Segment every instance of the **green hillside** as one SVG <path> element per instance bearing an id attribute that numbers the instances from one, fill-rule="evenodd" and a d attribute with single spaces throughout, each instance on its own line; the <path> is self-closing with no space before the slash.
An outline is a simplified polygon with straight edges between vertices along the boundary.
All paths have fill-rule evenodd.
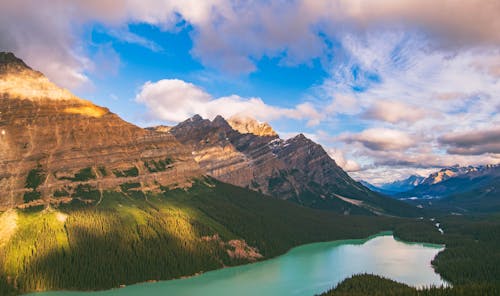
<path id="1" fill-rule="evenodd" d="M 52 289 L 88 290 L 93 289 L 105 289 L 148 280 L 172 279 L 226 266 L 240 264 L 276 256 L 297 245 L 309 242 L 351 238 L 361 238 L 383 230 L 392 229 L 400 220 L 392 218 L 361 216 L 342 216 L 326 211 L 313 210 L 210 179 L 198 180 L 190 190 L 176 189 L 154 194 L 135 191 L 133 184 L 124 185 L 121 192 L 105 192 L 102 200 L 91 205 L 85 205 L 77 202 L 55 209 L 34 208 L 26 210 L 13 210 L 1 214 L 0 223 L 11 224 L 11 234 L 3 234 L 0 243 L 0 295 Z M 243 240 L 248 244 L 233 244 L 234 240 Z M 243 246 L 240 250 L 236 250 L 238 245 Z"/>

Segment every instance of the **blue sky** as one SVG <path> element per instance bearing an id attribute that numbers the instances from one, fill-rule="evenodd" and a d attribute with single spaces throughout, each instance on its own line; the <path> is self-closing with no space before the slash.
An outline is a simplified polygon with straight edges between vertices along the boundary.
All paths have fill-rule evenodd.
<path id="1" fill-rule="evenodd" d="M 322 144 L 335 160 L 354 177 L 378 183 L 401 178 L 413 174 L 425 174 L 444 166 L 496 163 L 500 162 L 500 22 L 500 0 L 469 0 L 452 2 L 443 0 L 396 0 L 239 1 L 235 0 L 89 1 L 46 1 L 44 6 L 33 0 L 24 0 L 14 3 L 0 3 L 0 50 L 12 51 L 56 83 L 97 104 L 108 107 L 126 120 L 142 126 L 173 124 L 197 113 L 212 119 L 216 114 L 247 116 L 270 122 L 283 138 L 302 133 Z"/>

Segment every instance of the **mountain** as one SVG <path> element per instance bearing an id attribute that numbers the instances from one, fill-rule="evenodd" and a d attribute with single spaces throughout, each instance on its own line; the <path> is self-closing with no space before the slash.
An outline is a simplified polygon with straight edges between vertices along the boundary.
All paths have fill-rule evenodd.
<path id="1" fill-rule="evenodd" d="M 421 176 L 416 175 L 412 175 L 407 178 L 402 180 L 399 180 L 392 182 L 380 185 L 379 188 L 380 188 L 387 191 L 396 192 L 401 192 L 408 191 L 419 185 L 423 182 L 425 178 Z"/>
<path id="2" fill-rule="evenodd" d="M 487 165 L 483 166 L 454 167 L 443 169 L 438 172 L 432 174 L 413 189 L 399 194 L 399 198 L 413 199 L 413 203 L 418 203 L 425 207 L 439 208 L 459 212 L 491 212 L 500 210 L 500 165 Z M 423 202 L 422 199 L 432 199 L 427 201 Z"/>
<path id="3" fill-rule="evenodd" d="M 415 211 L 409 206 L 386 198 L 375 193 L 350 178 L 321 147 L 301 134 L 288 140 L 282 140 L 267 123 L 261 123 L 246 117 L 234 117 L 227 121 L 219 115 L 212 121 L 195 116 L 173 127 L 160 126 L 154 129 L 143 129 L 124 121 L 107 109 L 77 97 L 52 83 L 41 73 L 32 69 L 11 53 L 0 53 L 0 167 L 0 209 L 77 202 L 93 204 L 101 202 L 105 191 L 118 191 L 140 196 L 148 193 L 160 192 L 165 188 L 189 187 L 193 180 L 207 174 L 222 181 L 315 208 L 332 210 L 346 214 L 381 214 L 406 215 Z"/>
<path id="4" fill-rule="evenodd" d="M 406 192 L 421 184 L 425 178 L 421 176 L 417 175 L 412 175 L 408 177 L 408 178 L 387 183 L 384 183 L 376 186 L 365 181 L 361 181 L 361 183 L 373 191 L 381 193 L 389 196 L 396 195 L 401 192 Z"/>
<path id="5" fill-rule="evenodd" d="M 244 185 L 242 173 L 251 173 L 251 180 L 261 182 L 253 165 L 276 176 L 263 187 L 266 193 L 283 191 L 288 194 L 287 186 L 315 189 L 319 185 L 305 182 L 327 180 L 330 174 L 345 181 L 339 187 L 349 190 L 351 179 L 330 160 L 325 159 L 323 148 L 302 136 L 286 141 L 281 141 L 268 125 L 243 119 L 231 119 L 232 128 L 221 116 L 208 124 L 218 132 L 202 136 L 203 130 L 190 127 L 202 118 L 195 117 L 183 125 L 147 130 L 126 122 L 109 110 L 77 97 L 50 82 L 43 74 L 34 70 L 10 53 L 0 53 L 0 296 L 55 289 L 74 290 L 102 289 L 151 280 L 179 278 L 222 267 L 252 262 L 282 254 L 294 246 L 310 242 L 349 238 L 361 238 L 380 231 L 394 228 L 401 220 L 363 215 L 339 215 L 331 211 L 320 211 L 270 197 L 254 190 L 221 182 L 206 176 L 208 171 Z M 203 153 L 179 142 L 178 137 L 208 149 Z M 350 212 L 373 214 L 365 208 L 355 206 Z M 250 158 L 253 166 L 245 169 Z M 339 198 L 338 203 L 352 205 Z M 225 143 L 221 147 L 210 143 Z M 254 183 L 252 189 L 261 187 Z M 317 172 L 305 172 L 314 168 Z M 286 174 L 295 174 L 293 179 Z"/>
<path id="6" fill-rule="evenodd" d="M 403 197 L 428 198 L 441 198 L 452 194 L 466 191 L 474 187 L 476 183 L 479 179 L 484 177 L 488 178 L 497 174 L 500 166 L 491 165 L 487 166 L 481 166 L 475 167 L 471 166 L 465 167 L 454 166 L 449 168 L 444 168 L 437 172 L 431 174 L 420 182 L 421 183 L 412 189 L 405 192 L 401 192 L 398 196 Z"/>
<path id="7" fill-rule="evenodd" d="M 451 178 L 470 173 L 481 171 L 484 167 L 477 167 L 471 166 L 463 167 L 457 165 L 450 167 L 441 169 L 437 172 L 431 174 L 423 180 L 420 184 L 429 186 L 445 181 Z"/>
<path id="8" fill-rule="evenodd" d="M 371 191 L 379 193 L 387 196 L 391 196 L 397 193 L 397 192 L 385 190 L 381 188 L 363 180 L 358 181 L 364 186 L 371 190 Z"/>
<path id="9" fill-rule="evenodd" d="M 189 150 L 178 142 L 171 134 L 148 131 L 126 122 L 105 108 L 95 105 L 88 101 L 76 97 L 67 90 L 60 88 L 49 81 L 43 74 L 32 69 L 12 54 L 3 52 L 0 57 L 0 211 L 14 206 L 67 203 L 75 199 L 88 203 L 98 202 L 105 190 L 121 190 L 120 185 L 134 186 L 133 191 L 142 190 L 154 191 L 159 190 L 160 186 L 184 186 L 190 183 L 190 179 L 200 176 L 204 173 L 193 159 Z"/>
<path id="10" fill-rule="evenodd" d="M 373 192 L 351 178 L 331 159 L 323 148 L 301 134 L 286 140 L 281 139 L 268 125 L 248 118 L 241 120 L 231 119 L 227 121 L 219 115 L 211 121 L 196 115 L 191 118 L 169 129 L 168 133 L 174 135 L 177 140 L 191 149 L 195 160 L 207 174 L 224 182 L 258 191 L 282 199 L 293 201 L 308 207 L 331 210 L 341 213 L 415 215 L 415 209 Z"/>

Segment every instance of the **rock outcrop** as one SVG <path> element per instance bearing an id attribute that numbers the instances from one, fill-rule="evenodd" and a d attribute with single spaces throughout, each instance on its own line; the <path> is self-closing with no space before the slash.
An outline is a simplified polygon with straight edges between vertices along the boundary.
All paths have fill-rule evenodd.
<path id="1" fill-rule="evenodd" d="M 259 136 L 277 136 L 277 134 L 268 123 L 263 122 L 259 122 L 256 120 L 249 117 L 233 116 L 227 120 L 228 124 L 235 130 L 243 134 L 250 133 Z"/>
<path id="2" fill-rule="evenodd" d="M 52 202 L 70 201 L 77 198 L 83 201 L 98 199 L 103 190 L 154 190 L 160 186 L 185 186 L 191 178 L 201 175 L 202 171 L 192 157 L 190 152 L 169 133 L 159 133 L 143 129 L 126 122 L 108 110 L 76 97 L 67 90 L 58 87 L 52 83 L 41 73 L 33 70 L 11 53 L 0 53 L 0 210 L 28 203 L 45 204 Z"/>

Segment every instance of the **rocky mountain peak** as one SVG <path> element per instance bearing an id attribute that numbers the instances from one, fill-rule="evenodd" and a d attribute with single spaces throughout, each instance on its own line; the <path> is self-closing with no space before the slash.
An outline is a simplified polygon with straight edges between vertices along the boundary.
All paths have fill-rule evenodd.
<path id="1" fill-rule="evenodd" d="M 40 72 L 33 70 L 22 61 L 13 54 L 8 52 L 0 52 L 0 93 L 8 96 L 6 97 L 33 100 L 47 99 L 56 100 L 84 100 L 79 99 L 67 90 L 59 87 L 54 84 Z M 94 111 L 87 113 L 95 113 L 95 109 Z"/>
<path id="2" fill-rule="evenodd" d="M 185 121 L 186 122 L 199 122 L 204 120 L 199 114 L 195 114 L 195 115 Z"/>
<path id="3" fill-rule="evenodd" d="M 229 125 L 229 123 L 220 115 L 218 115 L 213 119 L 212 124 L 214 127 L 221 128 L 225 130 L 229 130 L 233 128 Z"/>
<path id="4" fill-rule="evenodd" d="M 250 117 L 246 116 L 240 116 L 236 115 L 229 118 L 228 122 L 231 127 L 235 130 L 243 134 L 253 134 L 257 136 L 271 136 L 273 137 L 278 136 L 277 134 L 268 123 L 264 122 L 260 122 Z"/>
<path id="5" fill-rule="evenodd" d="M 1 74 L 12 71 L 27 70 L 32 70 L 31 68 L 24 63 L 24 61 L 16 57 L 13 53 L 9 52 L 0 52 L 0 74 Z"/>
<path id="6" fill-rule="evenodd" d="M 135 184 L 135 191 L 150 190 L 158 190 L 160 186 L 182 186 L 189 185 L 193 177 L 201 176 L 202 172 L 187 149 L 168 133 L 161 134 L 146 130 L 126 122 L 105 108 L 74 96 L 68 91 L 61 88 L 52 83 L 42 74 L 31 69 L 13 55 L 3 53 L 0 58 L 4 67 L 11 67 L 0 75 L 0 211 L 17 206 L 21 207 L 65 203 L 77 200 L 87 203 L 97 202 L 104 190 L 122 190 L 123 184 Z"/>
<path id="7" fill-rule="evenodd" d="M 307 138 L 304 134 L 301 133 L 299 134 L 294 137 L 288 140 L 293 141 L 307 142 L 311 141 L 311 140 Z"/>

